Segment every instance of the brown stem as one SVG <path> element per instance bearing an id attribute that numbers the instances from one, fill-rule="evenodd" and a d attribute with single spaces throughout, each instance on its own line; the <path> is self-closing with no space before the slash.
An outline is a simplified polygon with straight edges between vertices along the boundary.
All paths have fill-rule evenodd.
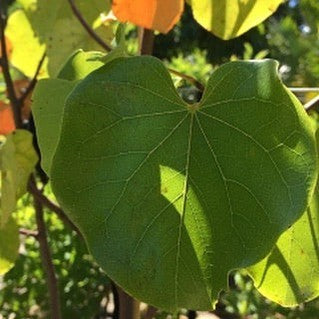
<path id="1" fill-rule="evenodd" d="M 120 317 L 120 307 L 119 302 L 120 304 L 119 295 L 116 284 L 112 281 L 111 282 L 111 286 L 114 302 L 113 318 L 114 319 L 119 319 Z"/>
<path id="2" fill-rule="evenodd" d="M 28 185 L 28 188 L 29 191 L 41 204 L 45 206 L 50 210 L 57 214 L 59 218 L 73 230 L 77 232 L 78 235 L 82 236 L 80 231 L 72 222 L 67 216 L 63 210 L 58 205 L 53 202 L 48 198 L 36 187 L 35 183 L 31 178 Z"/>
<path id="3" fill-rule="evenodd" d="M 46 274 L 47 280 L 47 284 L 49 292 L 49 297 L 51 312 L 51 319 L 62 319 L 60 304 L 60 300 L 57 280 L 50 250 L 47 238 L 46 226 L 44 220 L 43 207 L 41 203 L 35 195 L 34 197 L 34 204 L 36 216 L 36 222 L 38 229 L 38 234 L 37 238 L 39 243 L 40 249 L 40 253 L 43 267 Z"/>
<path id="4" fill-rule="evenodd" d="M 139 36 L 138 34 L 139 40 L 139 53 L 142 55 L 152 55 L 154 46 L 155 35 L 153 30 L 146 29 L 140 27 L 138 30 Z M 204 92 L 204 85 L 200 82 L 194 78 L 190 76 L 170 68 L 168 68 L 169 72 L 178 76 L 186 80 L 195 86 L 200 92 Z"/>
<path id="5" fill-rule="evenodd" d="M 37 78 L 41 69 L 42 66 L 46 56 L 46 52 L 45 51 L 41 58 L 39 62 L 35 73 L 27 88 L 26 88 L 24 92 L 18 99 L 21 103 L 22 105 L 23 103 L 27 97 L 31 92 L 34 88 L 37 82 Z"/>
<path id="6" fill-rule="evenodd" d="M 26 236 L 37 237 L 38 235 L 38 231 L 31 230 L 22 228 L 20 228 L 19 231 L 20 234 Z"/>
<path id="7" fill-rule="evenodd" d="M 140 302 L 136 300 L 132 297 L 125 293 L 121 288 L 117 286 L 117 288 L 119 299 L 119 319 L 140 319 Z"/>
<path id="8" fill-rule="evenodd" d="M 102 40 L 98 35 L 91 27 L 86 21 L 77 7 L 74 2 L 74 0 L 68 0 L 69 3 L 74 14 L 87 32 L 99 45 L 107 51 L 111 51 L 112 49 L 109 45 Z"/>
<path id="9" fill-rule="evenodd" d="M 155 35 L 153 30 L 151 30 L 139 27 L 141 28 L 138 29 L 139 35 L 139 53 L 142 55 L 152 55 L 154 46 Z"/>
<path id="10" fill-rule="evenodd" d="M 145 313 L 142 318 L 145 319 L 151 319 L 155 318 L 155 316 L 157 312 L 157 308 L 153 307 L 154 306 L 149 305 L 146 310 Z"/>
<path id="11" fill-rule="evenodd" d="M 11 77 L 9 64 L 8 60 L 6 42 L 5 37 L 6 15 L 3 1 L 0 1 L 0 20 L 1 38 L 0 42 L 1 48 L 1 65 L 4 78 L 6 85 L 8 96 L 12 109 L 16 128 L 22 128 L 23 124 L 21 114 L 22 103 L 19 100 L 14 89 L 14 85 Z"/>
<path id="12" fill-rule="evenodd" d="M 187 75 L 173 69 L 169 68 L 168 69 L 169 72 L 178 76 L 186 80 L 192 84 L 201 92 L 203 92 L 205 87 L 204 86 L 203 84 L 196 79 L 191 76 Z"/>

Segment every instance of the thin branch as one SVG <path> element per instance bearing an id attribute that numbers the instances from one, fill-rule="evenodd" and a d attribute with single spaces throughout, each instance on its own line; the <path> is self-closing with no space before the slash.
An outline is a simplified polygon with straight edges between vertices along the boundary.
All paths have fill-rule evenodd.
<path id="1" fill-rule="evenodd" d="M 119 319 L 120 317 L 120 303 L 118 291 L 116 285 L 112 280 L 111 282 L 111 286 L 113 297 L 114 306 L 113 315 L 112 314 L 113 319 Z"/>
<path id="2" fill-rule="evenodd" d="M 155 306 L 148 305 L 148 306 L 144 314 L 143 313 L 141 319 L 153 319 L 155 316 L 157 312 L 157 308 L 153 307 Z"/>
<path id="3" fill-rule="evenodd" d="M 45 51 L 41 58 L 39 62 L 35 73 L 27 88 L 26 88 L 24 92 L 18 99 L 19 100 L 22 105 L 23 103 L 27 97 L 31 92 L 34 88 L 37 82 L 37 78 L 38 76 L 44 61 L 46 56 L 46 52 Z"/>
<path id="4" fill-rule="evenodd" d="M 153 30 L 146 29 L 141 27 L 140 26 L 138 30 L 139 46 L 139 51 L 140 55 L 152 55 L 154 46 L 155 35 Z"/>
<path id="5" fill-rule="evenodd" d="M 19 234 L 26 236 L 37 237 L 38 235 L 38 231 L 31 230 L 22 228 L 19 229 Z"/>
<path id="6" fill-rule="evenodd" d="M 201 92 L 203 92 L 205 87 L 204 86 L 201 82 L 191 76 L 187 75 L 173 69 L 169 68 L 168 67 L 168 71 L 175 75 L 180 77 L 191 83 Z"/>
<path id="7" fill-rule="evenodd" d="M 306 111 L 310 111 L 311 109 L 317 105 L 318 105 L 319 99 L 319 95 L 318 95 L 315 97 L 305 104 L 304 103 L 304 108 Z"/>
<path id="8" fill-rule="evenodd" d="M 40 253 L 43 266 L 45 272 L 47 277 L 47 283 L 49 292 L 49 296 L 51 309 L 51 319 L 62 319 L 60 303 L 60 299 L 57 279 L 48 242 L 47 235 L 46 226 L 44 220 L 43 206 L 36 196 L 34 196 L 34 205 L 36 216 L 36 221 L 38 229 L 38 234 L 37 238 L 39 243 L 40 249 Z"/>
<path id="9" fill-rule="evenodd" d="M 298 93 L 302 93 L 315 92 L 319 92 L 319 88 L 315 87 L 289 87 L 288 89 L 293 92 Z"/>
<path id="10" fill-rule="evenodd" d="M 57 214 L 59 218 L 73 230 L 77 232 L 78 235 L 82 236 L 80 231 L 72 222 L 67 216 L 63 210 L 58 205 L 53 202 L 42 193 L 36 186 L 34 182 L 35 181 L 30 180 L 28 185 L 28 189 L 31 194 L 39 201 L 50 210 Z"/>
<path id="11" fill-rule="evenodd" d="M 97 43 L 107 51 L 111 51 L 113 49 L 104 41 L 99 36 L 91 27 L 86 21 L 77 7 L 74 2 L 74 0 L 68 0 L 69 3 L 74 14 L 87 32 Z"/>
<path id="12" fill-rule="evenodd" d="M 4 3 L 2 0 L 0 3 L 0 20 L 1 38 L 0 42 L 1 46 L 1 65 L 6 86 L 11 106 L 13 111 L 14 119 L 15 124 L 16 128 L 21 128 L 23 125 L 21 113 L 21 109 L 22 105 L 17 96 L 14 87 L 13 81 L 11 77 L 9 64 L 8 60 L 6 43 L 5 36 L 6 18 L 6 14 L 4 11 Z"/>

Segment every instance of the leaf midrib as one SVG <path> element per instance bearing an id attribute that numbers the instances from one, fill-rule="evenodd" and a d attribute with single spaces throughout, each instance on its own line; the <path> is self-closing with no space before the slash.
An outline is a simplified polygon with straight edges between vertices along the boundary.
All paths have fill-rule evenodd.
<path id="1" fill-rule="evenodd" d="M 174 293 L 175 300 L 175 304 L 176 310 L 178 307 L 178 278 L 179 266 L 179 262 L 181 251 L 181 244 L 182 230 L 185 216 L 186 206 L 187 195 L 189 184 L 189 171 L 191 152 L 192 138 L 193 132 L 194 114 L 196 113 L 190 113 L 190 120 L 188 140 L 188 144 L 185 171 L 185 179 L 183 193 L 183 197 L 182 210 L 180 219 L 178 236 L 177 245 L 176 263 L 175 272 L 175 295 Z"/>

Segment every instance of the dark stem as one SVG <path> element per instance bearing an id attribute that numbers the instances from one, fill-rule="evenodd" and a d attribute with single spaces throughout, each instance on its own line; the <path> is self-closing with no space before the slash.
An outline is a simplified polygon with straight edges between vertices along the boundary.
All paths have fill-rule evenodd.
<path id="1" fill-rule="evenodd" d="M 241 317 L 241 316 L 235 313 L 231 313 L 226 310 L 226 306 L 221 302 L 220 301 L 216 304 L 215 309 L 212 313 L 218 317 L 220 318 L 227 319 L 240 319 Z"/>
<path id="2" fill-rule="evenodd" d="M 26 236 L 37 237 L 38 235 L 38 231 L 31 230 L 22 228 L 19 229 L 19 234 Z"/>
<path id="3" fill-rule="evenodd" d="M 191 76 L 187 75 L 173 69 L 169 68 L 168 69 L 169 72 L 178 76 L 184 79 L 192 84 L 201 92 L 205 91 L 204 90 L 204 85 L 200 82 Z"/>
<path id="4" fill-rule="evenodd" d="M 140 319 L 140 309 L 139 311 L 140 306 L 140 302 L 139 302 L 132 297 L 125 293 L 121 288 L 117 286 L 117 290 L 119 298 L 119 319 Z"/>
<path id="5" fill-rule="evenodd" d="M 141 55 L 152 55 L 153 53 L 154 43 L 155 37 L 154 32 L 155 31 L 139 27 L 141 28 L 138 29 L 139 35 L 139 51 Z M 169 72 L 178 76 L 184 79 L 194 85 L 200 92 L 204 92 L 204 85 L 200 82 L 194 78 L 190 76 L 170 68 L 167 68 Z"/>
<path id="6" fill-rule="evenodd" d="M 27 97 L 31 92 L 34 88 L 37 82 L 37 78 L 38 76 L 44 61 L 46 56 L 46 51 L 42 56 L 39 62 L 35 73 L 27 88 L 26 88 L 24 92 L 18 99 L 21 103 L 22 105 L 23 103 Z"/>
<path id="7" fill-rule="evenodd" d="M 111 282 L 112 293 L 113 295 L 114 302 L 113 319 L 119 319 L 120 317 L 120 307 L 119 303 L 120 303 L 118 291 L 116 286 L 114 282 Z"/>
<path id="8" fill-rule="evenodd" d="M 91 27 L 86 21 L 77 7 L 74 2 L 74 0 L 68 0 L 69 3 L 74 14 L 87 32 L 99 45 L 107 51 L 111 51 L 112 49 L 108 44 L 103 41 L 99 36 Z"/>
<path id="9" fill-rule="evenodd" d="M 147 308 L 145 313 L 143 317 L 141 318 L 146 319 L 153 319 L 155 316 L 157 312 L 157 308 L 153 307 L 154 306 L 149 305 Z"/>
<path id="10" fill-rule="evenodd" d="M 57 280 L 50 250 L 47 238 L 46 226 L 44 220 L 43 207 L 41 203 L 35 195 L 34 197 L 34 205 L 36 216 L 36 222 L 38 229 L 38 234 L 37 238 L 39 243 L 40 249 L 40 253 L 43 267 L 46 274 L 47 280 L 47 284 L 49 292 L 49 297 L 51 312 L 51 319 L 62 319 L 60 304 L 60 300 Z"/>
<path id="11" fill-rule="evenodd" d="M 29 182 L 28 186 L 28 190 L 41 204 L 45 206 L 50 210 L 57 214 L 59 218 L 73 230 L 77 232 L 78 235 L 82 236 L 80 231 L 72 222 L 67 216 L 63 210 L 58 205 L 53 202 L 42 193 L 36 186 L 34 180 L 30 179 Z"/>
<path id="12" fill-rule="evenodd" d="M 196 311 L 190 310 L 189 310 L 187 314 L 188 319 L 196 319 L 197 315 Z"/>
<path id="13" fill-rule="evenodd" d="M 155 35 L 153 30 L 151 30 L 143 28 L 139 28 L 138 30 L 139 34 L 139 53 L 142 55 L 152 55 L 154 46 Z"/>
<path id="14" fill-rule="evenodd" d="M 11 77 L 9 64 L 8 60 L 6 42 L 5 37 L 6 15 L 3 0 L 0 3 L 0 18 L 1 40 L 1 65 L 4 78 L 6 85 L 7 90 L 14 117 L 14 120 L 16 128 L 22 128 L 23 124 L 21 114 L 21 110 L 22 104 L 17 97 L 14 87 L 14 85 Z"/>

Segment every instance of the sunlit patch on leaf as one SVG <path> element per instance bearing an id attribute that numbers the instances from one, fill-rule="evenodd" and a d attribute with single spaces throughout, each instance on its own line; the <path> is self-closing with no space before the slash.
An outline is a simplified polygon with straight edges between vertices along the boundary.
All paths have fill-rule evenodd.
<path id="1" fill-rule="evenodd" d="M 198 22 L 202 26 L 213 33 L 217 36 L 225 40 L 237 37 L 259 24 L 275 12 L 283 0 L 273 0 L 269 1 L 261 0 L 243 0 L 239 1 L 229 0 L 188 0 L 192 7 L 194 17 Z"/>

